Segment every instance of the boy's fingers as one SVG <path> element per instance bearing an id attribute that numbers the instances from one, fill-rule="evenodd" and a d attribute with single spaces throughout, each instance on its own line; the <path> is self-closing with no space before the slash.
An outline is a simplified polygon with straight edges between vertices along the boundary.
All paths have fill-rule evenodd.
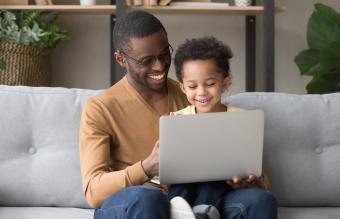
<path id="1" fill-rule="evenodd" d="M 237 176 L 233 176 L 232 178 L 232 182 L 236 184 L 240 182 L 240 178 Z"/>

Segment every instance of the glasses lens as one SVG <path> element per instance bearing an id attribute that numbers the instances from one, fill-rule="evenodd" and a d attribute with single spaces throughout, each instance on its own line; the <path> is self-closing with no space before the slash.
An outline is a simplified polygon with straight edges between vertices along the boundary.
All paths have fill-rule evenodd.
<path id="1" fill-rule="evenodd" d="M 163 54 L 161 54 L 158 56 L 150 56 L 143 58 L 139 60 L 137 60 L 131 57 L 124 52 L 122 51 L 124 55 L 128 57 L 130 59 L 134 61 L 138 64 L 144 67 L 152 67 L 155 63 L 157 60 L 157 59 L 162 62 L 167 64 L 171 62 L 171 55 L 173 51 L 173 49 L 170 44 L 168 48 Z"/>
<path id="2" fill-rule="evenodd" d="M 156 56 L 151 56 L 144 58 L 138 62 L 143 66 L 147 67 L 151 66 L 156 62 L 157 58 Z"/>

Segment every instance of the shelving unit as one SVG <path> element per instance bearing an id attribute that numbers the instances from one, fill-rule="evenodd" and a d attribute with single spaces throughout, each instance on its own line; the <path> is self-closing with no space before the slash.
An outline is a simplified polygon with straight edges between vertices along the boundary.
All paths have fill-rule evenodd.
<path id="1" fill-rule="evenodd" d="M 220 8 L 222 7 L 211 7 L 207 8 L 197 7 L 190 7 L 170 6 L 159 6 L 155 7 L 136 7 L 134 8 L 141 9 L 147 11 L 151 13 L 160 14 L 191 14 L 200 15 L 204 14 L 211 15 L 240 15 L 245 16 L 243 15 L 249 16 L 254 15 L 252 16 L 261 15 L 264 13 L 264 7 L 262 6 L 257 6 L 241 7 L 231 6 Z M 285 10 L 285 8 L 281 6 L 277 6 L 275 10 L 277 11 L 275 12 L 281 12 Z"/>
<path id="2" fill-rule="evenodd" d="M 225 8 L 215 7 L 204 8 L 200 7 L 189 7 L 167 6 L 158 6 L 156 7 L 136 7 L 130 8 L 131 10 L 135 9 L 139 9 L 147 11 L 151 13 L 160 14 L 192 14 L 223 15 L 227 15 L 256 16 L 264 14 L 264 6 L 258 6 L 240 7 L 230 6 Z M 62 13 L 83 13 L 88 14 L 88 13 L 111 14 L 116 14 L 116 5 L 98 5 L 92 6 L 70 5 L 6 5 L 0 5 L 0 10 L 33 10 L 50 11 L 54 11 Z M 277 13 L 285 11 L 285 7 L 281 6 L 276 6 L 275 10 Z"/>
<path id="3" fill-rule="evenodd" d="M 70 5 L 49 5 L 45 6 L 37 5 L 0 5 L 0 10 L 39 10 L 48 12 L 52 11 L 60 13 L 89 14 L 109 14 L 111 23 L 111 34 L 116 18 L 120 17 L 129 10 L 134 10 L 138 9 L 147 11 L 154 14 L 178 14 L 185 15 L 189 14 L 196 15 L 214 15 L 245 16 L 246 20 L 246 58 L 245 62 L 246 66 L 246 91 L 255 91 L 255 60 L 256 48 L 255 44 L 256 30 L 256 16 L 263 16 L 264 24 L 264 69 L 266 78 L 265 87 L 265 91 L 274 91 L 274 56 L 275 52 L 274 47 L 274 41 L 275 37 L 274 33 L 275 17 L 275 13 L 283 12 L 286 8 L 283 6 L 274 6 L 274 0 L 264 0 L 263 2 L 264 6 L 256 6 L 255 0 L 253 0 L 253 6 L 245 7 L 238 7 L 234 6 L 224 7 L 207 7 L 209 8 L 195 7 L 165 6 L 143 7 L 134 7 L 128 8 L 124 0 L 111 0 L 111 5 L 98 5 L 92 6 Z M 123 75 L 122 69 L 112 61 L 111 64 L 111 84 L 113 84 L 119 80 Z M 112 44 L 112 35 L 111 38 L 111 55 L 114 51 L 114 47 Z"/>

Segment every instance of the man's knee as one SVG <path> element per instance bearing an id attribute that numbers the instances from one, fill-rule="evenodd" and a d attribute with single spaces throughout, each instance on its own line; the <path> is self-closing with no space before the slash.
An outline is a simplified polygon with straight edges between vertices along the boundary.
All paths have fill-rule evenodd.
<path id="1" fill-rule="evenodd" d="M 277 202 L 275 197 L 274 196 L 270 191 L 262 189 L 251 189 L 250 193 L 251 192 L 252 194 L 250 195 L 252 202 L 253 205 L 269 206 L 273 207 L 273 208 L 277 206 Z"/>
<path id="2" fill-rule="evenodd" d="M 167 207 L 169 206 L 169 202 L 167 198 L 167 195 L 160 189 L 148 186 L 135 186 L 134 190 L 133 192 L 135 196 L 139 201 L 144 203 L 144 205 L 151 205 L 152 207 L 161 206 Z"/>
<path id="3" fill-rule="evenodd" d="M 266 190 L 262 189 L 243 189 L 239 190 L 236 190 L 232 192 L 227 196 L 223 211 L 224 215 L 228 216 L 227 218 L 258 218 L 269 219 L 267 218 L 273 219 L 277 217 L 277 203 L 275 198 L 272 193 Z"/>

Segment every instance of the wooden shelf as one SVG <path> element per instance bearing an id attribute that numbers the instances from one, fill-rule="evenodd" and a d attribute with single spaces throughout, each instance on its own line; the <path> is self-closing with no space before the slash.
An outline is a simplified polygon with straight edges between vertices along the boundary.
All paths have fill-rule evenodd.
<path id="1" fill-rule="evenodd" d="M 99 5 L 91 6 L 71 5 L 46 5 L 48 6 L 42 5 L 0 5 L 0 10 L 34 10 L 49 11 L 53 11 L 63 13 L 79 13 L 88 14 L 92 13 L 97 14 L 115 14 L 116 12 L 116 6 L 114 5 Z"/>
<path id="2" fill-rule="evenodd" d="M 264 11 L 264 7 L 262 6 L 238 7 L 234 6 L 222 7 L 205 7 L 207 8 L 199 7 L 193 7 L 171 6 L 156 6 L 152 7 L 132 7 L 128 10 L 135 10 L 139 9 L 147 11 L 151 13 L 160 14 L 193 14 L 227 15 L 262 15 Z M 116 5 L 98 5 L 92 6 L 70 5 L 50 5 L 46 6 L 38 5 L 0 5 L 0 10 L 35 10 L 50 11 L 54 11 L 62 13 L 82 13 L 87 14 L 91 13 L 98 14 L 116 14 Z M 286 8 L 282 6 L 276 6 L 275 8 L 277 13 L 282 12 L 286 10 Z"/>
<path id="3" fill-rule="evenodd" d="M 199 7 L 191 7 L 171 6 L 159 6 L 155 7 L 134 7 L 129 9 L 141 9 L 147 11 L 151 13 L 160 14 L 198 14 L 203 15 L 201 14 L 220 15 L 262 15 L 264 11 L 264 7 L 262 6 L 237 7 L 236 6 L 220 7 L 205 7 L 207 8 Z M 277 13 L 285 11 L 287 9 L 283 6 L 276 6 L 275 9 Z"/>

